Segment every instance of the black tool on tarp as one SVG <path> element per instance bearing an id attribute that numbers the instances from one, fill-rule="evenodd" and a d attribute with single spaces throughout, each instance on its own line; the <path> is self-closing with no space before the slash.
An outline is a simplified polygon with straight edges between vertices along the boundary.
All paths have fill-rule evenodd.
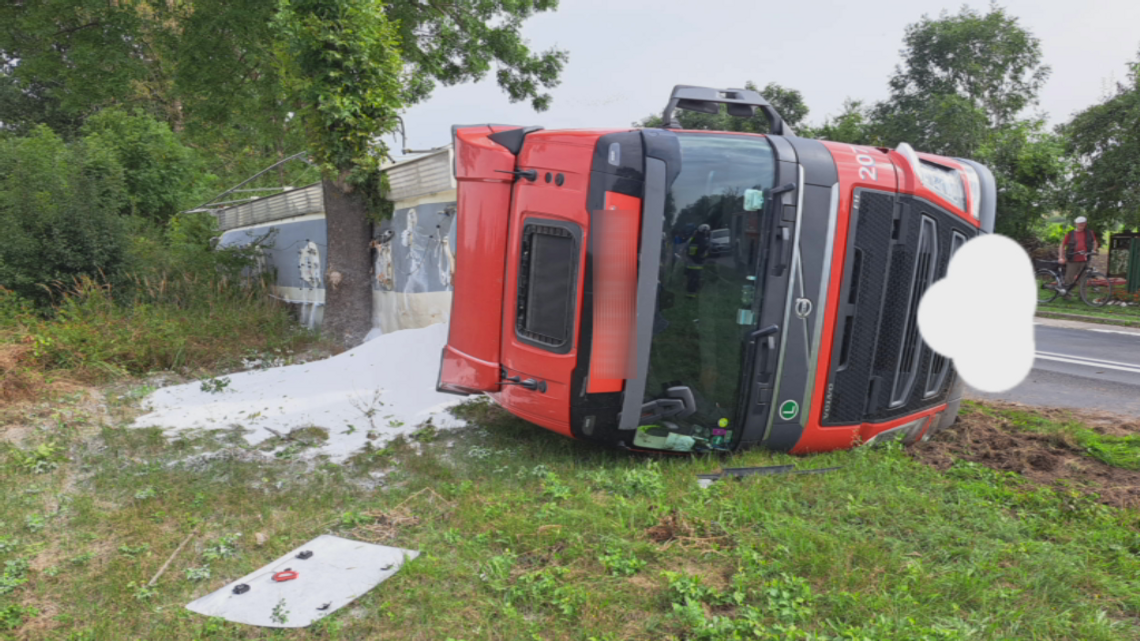
<path id="1" fill-rule="evenodd" d="M 239 584 L 233 588 L 232 592 L 237 595 L 243 594 L 247 592 L 251 589 L 249 585 L 242 583 L 244 584 Z"/>
<path id="2" fill-rule="evenodd" d="M 724 468 L 721 472 L 713 474 L 697 474 L 698 479 L 711 481 L 715 481 L 725 477 L 740 478 L 751 476 L 757 476 L 787 474 L 819 474 L 841 469 L 837 467 L 802 470 L 796 470 L 793 465 L 782 465 L 778 466 L 731 468 Z"/>

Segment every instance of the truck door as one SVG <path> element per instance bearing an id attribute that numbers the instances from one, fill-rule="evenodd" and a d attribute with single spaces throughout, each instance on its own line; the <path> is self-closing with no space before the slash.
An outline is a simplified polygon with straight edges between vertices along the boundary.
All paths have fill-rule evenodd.
<path id="1" fill-rule="evenodd" d="M 448 343 L 443 350 L 440 377 L 436 387 L 439 391 L 463 394 L 498 391 L 500 387 L 500 362 L 505 266 L 507 247 L 515 155 L 508 149 L 490 138 L 493 134 L 519 128 L 483 125 L 453 128 L 455 171 L 458 188 L 456 265 Z"/>

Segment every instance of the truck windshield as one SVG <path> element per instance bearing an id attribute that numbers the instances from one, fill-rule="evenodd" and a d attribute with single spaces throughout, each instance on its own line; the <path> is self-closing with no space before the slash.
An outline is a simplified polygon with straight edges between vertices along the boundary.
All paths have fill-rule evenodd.
<path id="1" fill-rule="evenodd" d="M 645 401 L 676 397 L 676 387 L 688 388 L 696 404 L 696 413 L 683 418 L 675 416 L 658 419 L 640 428 L 634 442 L 636 446 L 679 451 L 727 447 L 739 426 L 733 424 L 739 397 L 745 336 L 754 328 L 760 293 L 755 276 L 761 253 L 759 191 L 766 196 L 775 179 L 775 156 L 766 138 L 748 135 L 678 133 L 682 155 L 682 170 L 667 195 L 661 269 L 658 288 L 658 307 L 654 324 Z"/>

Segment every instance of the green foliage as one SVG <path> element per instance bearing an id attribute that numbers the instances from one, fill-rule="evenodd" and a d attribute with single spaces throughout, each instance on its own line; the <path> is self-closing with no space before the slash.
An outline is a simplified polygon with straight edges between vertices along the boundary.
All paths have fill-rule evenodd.
<path id="1" fill-rule="evenodd" d="M 212 377 L 214 378 L 205 379 L 201 382 L 200 387 L 201 391 L 212 394 L 217 394 L 225 391 L 228 387 L 231 381 L 228 377 Z"/>
<path id="2" fill-rule="evenodd" d="M 139 51 L 147 44 L 145 35 L 152 12 L 136 10 L 135 3 L 109 2 L 98 0 L 77 0 L 69 2 L 5 2 L 0 6 L 0 79 L 0 103 L 4 126 L 25 132 L 45 123 L 69 138 L 75 134 L 83 117 L 106 105 L 131 101 L 145 87 L 153 88 L 154 76 L 147 78 L 147 59 Z M 160 12 L 166 3 L 155 3 Z"/>
<path id="3" fill-rule="evenodd" d="M 211 572 L 209 566 L 205 566 L 201 567 L 193 567 L 184 569 L 187 580 L 194 582 L 202 581 L 211 578 Z"/>
<path id="4" fill-rule="evenodd" d="M 12 592 L 18 587 L 27 582 L 27 572 L 29 568 L 28 562 L 24 559 L 9 560 L 5 562 L 3 572 L 0 576 L 0 596 L 6 595 Z"/>
<path id="5" fill-rule="evenodd" d="M 585 475 L 589 482 L 599 489 L 627 497 L 644 496 L 655 497 L 664 492 L 665 486 L 659 463 L 653 459 L 643 466 L 624 468 L 617 470 L 600 469 Z"/>
<path id="6" fill-rule="evenodd" d="M 599 560 L 610 574 L 614 576 L 631 576 L 636 574 L 646 567 L 647 562 L 638 558 L 635 554 L 631 553 L 627 554 L 621 549 L 616 547 L 607 548 L 607 553 L 599 557 Z"/>
<path id="7" fill-rule="evenodd" d="M 363 186 L 374 180 L 381 161 L 381 150 L 373 143 L 376 135 L 395 129 L 400 101 L 402 64 L 397 33 L 381 3 L 374 0 L 282 0 L 274 20 L 281 39 L 279 50 L 287 91 L 304 126 L 312 158 L 325 176 L 344 186 Z"/>
<path id="8" fill-rule="evenodd" d="M 26 471 L 38 474 L 48 473 L 58 468 L 60 462 L 67 460 L 65 449 L 59 446 L 53 441 L 48 441 L 28 450 L 23 450 L 13 447 L 9 449 L 9 456 L 15 463 Z"/>
<path id="9" fill-rule="evenodd" d="M 150 548 L 149 544 L 144 544 L 137 546 L 130 546 L 124 545 L 119 547 L 118 551 L 125 556 L 133 558 L 148 552 Z"/>
<path id="10" fill-rule="evenodd" d="M 992 132 L 973 158 L 991 168 L 999 189 L 995 231 L 1022 241 L 1032 238 L 1044 215 L 1054 210 L 1064 202 L 1064 179 L 1070 168 L 1064 153 L 1064 140 L 1059 136 L 1046 131 L 1042 120 L 1024 120 L 1009 124 Z"/>
<path id="11" fill-rule="evenodd" d="M 1060 223 L 1047 223 L 1039 235 L 1040 240 L 1045 244 L 1049 246 L 1059 247 L 1062 242 L 1067 231 L 1067 227 Z"/>
<path id="12" fill-rule="evenodd" d="M 954 15 L 944 12 L 936 19 L 926 16 L 908 27 L 904 38 L 903 61 L 890 80 L 891 100 L 878 106 L 879 118 L 887 127 L 900 127 L 915 147 L 952 155 L 971 156 L 980 142 L 973 134 L 976 129 L 996 128 L 1013 123 L 1020 113 L 1037 102 L 1037 94 L 1050 73 L 1050 68 L 1041 64 L 1040 41 L 1000 7 L 992 5 L 985 15 L 966 6 Z M 946 131 L 946 124 L 960 125 L 952 131 Z"/>
<path id="13" fill-rule="evenodd" d="M 1077 163 L 1071 197 L 1073 208 L 1087 215 L 1094 227 L 1106 228 L 1119 224 L 1140 229 L 1140 60 L 1129 65 L 1130 71 L 1127 83 L 1119 83 L 1112 95 L 1076 115 L 1070 122 L 1060 128 Z"/>
<path id="14" fill-rule="evenodd" d="M 918 150 L 948 156 L 974 159 L 988 166 L 994 173 L 998 189 L 996 231 L 1023 241 L 1031 240 L 1042 216 L 1057 207 L 1059 200 L 1057 186 L 1067 170 L 1061 138 L 1046 132 L 1042 119 L 1018 119 L 1025 109 L 1037 103 L 1038 92 L 1051 71 L 1041 63 L 1040 41 L 1001 8 L 993 5 L 984 15 L 966 6 L 953 15 L 944 12 L 938 19 L 927 17 L 907 28 L 904 40 L 903 60 L 890 81 L 890 98 L 871 109 L 870 142 L 891 148 L 904 141 Z"/>
<path id="15" fill-rule="evenodd" d="M 23 606 L 12 604 L 0 609 L 0 631 L 12 631 L 16 630 L 22 626 L 25 619 L 33 618 L 39 614 L 39 610 L 31 606 Z"/>
<path id="16" fill-rule="evenodd" d="M 236 555 L 238 550 L 237 540 L 242 536 L 240 533 L 231 533 L 214 540 L 207 544 L 202 554 L 203 558 L 208 561 L 213 561 L 221 559 L 230 558 Z"/>
<path id="17" fill-rule="evenodd" d="M 862 145 L 872 144 L 871 134 L 871 118 L 862 101 L 847 99 L 844 103 L 842 112 L 836 117 L 826 119 L 820 127 L 806 129 L 802 135 L 831 141 Z"/>
<path id="18" fill-rule="evenodd" d="M 107 147 L 85 142 L 68 145 L 47 127 L 39 126 L 26 137 L 0 140 L 0 224 L 5 230 L 5 242 L 0 245 L 0 282 L 23 297 L 44 304 L 51 298 L 43 285 L 55 282 L 70 283 L 77 277 L 102 274 L 115 279 L 125 259 L 124 221 L 118 214 L 127 197 L 122 168 Z"/>
<path id="19" fill-rule="evenodd" d="M 395 0 L 386 3 L 398 36 L 407 70 L 400 100 L 409 105 L 426 100 L 437 83 L 447 86 L 481 80 L 495 67 L 495 80 L 513 102 L 529 100 L 536 111 L 545 111 L 552 100 L 542 89 L 557 87 L 560 74 L 569 57 L 566 52 L 554 48 L 537 54 L 531 52 L 520 30 L 524 21 L 539 13 L 556 10 L 559 0 L 534 0 L 526 3 L 509 0 L 455 0 L 445 4 L 434 3 L 427 7 L 413 0 Z"/>
<path id="20" fill-rule="evenodd" d="M 204 176 L 193 150 L 182 144 L 167 125 L 140 111 L 129 113 L 120 109 L 104 109 L 86 120 L 81 130 L 87 143 L 109 149 L 122 169 L 128 200 L 123 206 L 121 213 L 135 215 L 159 222 L 166 222 L 180 210 L 195 205 L 194 198 L 201 198 L 199 185 L 213 176 Z"/>

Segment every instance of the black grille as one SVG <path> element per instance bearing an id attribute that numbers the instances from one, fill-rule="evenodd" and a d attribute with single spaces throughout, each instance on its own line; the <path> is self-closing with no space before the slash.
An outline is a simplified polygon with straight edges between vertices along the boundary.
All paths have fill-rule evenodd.
<path id="1" fill-rule="evenodd" d="M 929 399 L 936 396 L 943 387 L 950 369 L 950 360 L 940 354 L 932 353 L 930 359 L 930 364 L 927 370 L 926 381 L 923 390 L 923 399 Z M 949 254 L 946 258 L 947 266 L 949 260 L 966 241 L 967 237 L 959 230 L 951 230 L 951 244 Z M 942 267 L 942 274 L 945 274 L 945 267 Z"/>
<path id="2" fill-rule="evenodd" d="M 950 363 L 927 347 L 918 332 L 916 315 L 921 296 L 931 284 L 944 276 L 951 254 L 977 232 L 958 217 L 911 197 L 901 197 L 896 210 L 894 195 L 863 191 L 858 202 L 855 236 L 847 248 L 858 256 L 845 275 L 842 303 L 847 303 L 854 287 L 855 306 L 841 307 L 836 343 L 839 350 L 828 382 L 829 407 L 824 424 L 843 424 L 890 419 L 933 405 L 945 399 L 950 380 Z"/>
<path id="3" fill-rule="evenodd" d="M 889 255 L 894 214 L 894 195 L 875 192 L 860 192 L 853 238 L 849 246 L 852 250 L 853 263 L 844 285 L 843 300 L 853 303 L 854 307 L 841 308 L 840 343 L 838 369 L 832 374 L 829 388 L 830 410 L 826 423 L 847 423 L 859 421 L 863 418 L 874 357 L 874 351 L 882 299 L 885 274 Z"/>

